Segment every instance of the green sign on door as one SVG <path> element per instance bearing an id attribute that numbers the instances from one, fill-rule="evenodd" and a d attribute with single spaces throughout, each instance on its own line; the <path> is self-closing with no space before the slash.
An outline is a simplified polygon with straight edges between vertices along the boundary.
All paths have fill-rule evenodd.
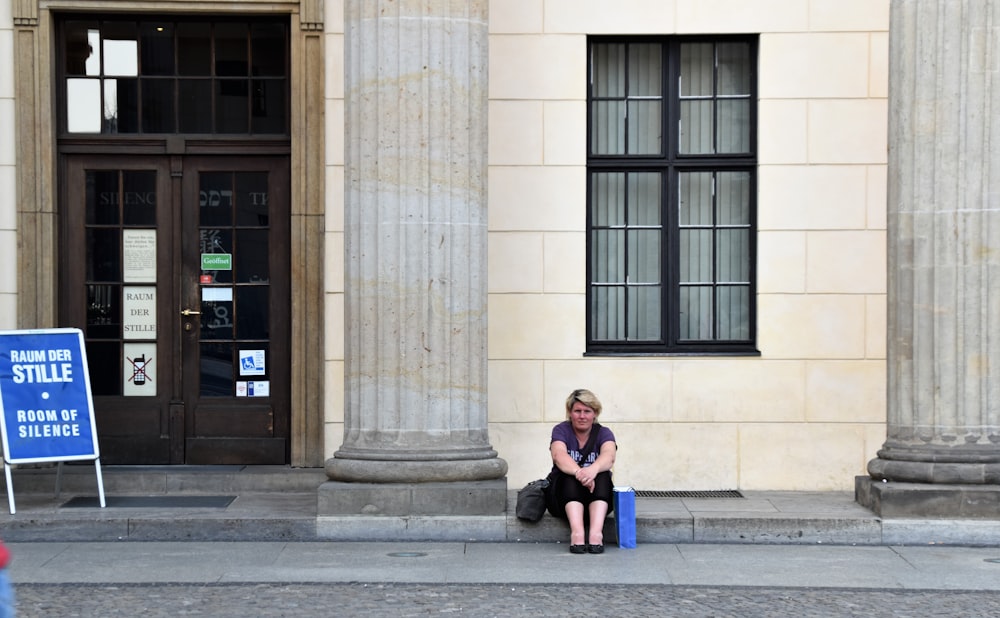
<path id="1" fill-rule="evenodd" d="M 232 270 L 232 254 L 226 253 L 214 253 L 210 254 L 201 254 L 201 270 L 205 271 L 226 270 Z"/>

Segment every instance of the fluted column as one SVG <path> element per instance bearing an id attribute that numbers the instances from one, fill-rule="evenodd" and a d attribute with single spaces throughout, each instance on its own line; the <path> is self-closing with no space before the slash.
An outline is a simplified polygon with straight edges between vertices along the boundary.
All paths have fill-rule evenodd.
<path id="1" fill-rule="evenodd" d="M 376 483 L 409 483 L 488 480 L 503 477 L 508 467 L 488 443 L 486 366 L 487 138 L 488 0 L 347 0 L 345 9 L 346 191 L 346 386 L 344 443 L 325 467 L 331 480 Z"/>
<path id="2" fill-rule="evenodd" d="M 1000 72 L 1000 0 L 892 0 L 890 31 L 888 262 L 888 436 L 883 447 L 867 467 L 872 479 L 923 483 L 1000 484 Z"/>

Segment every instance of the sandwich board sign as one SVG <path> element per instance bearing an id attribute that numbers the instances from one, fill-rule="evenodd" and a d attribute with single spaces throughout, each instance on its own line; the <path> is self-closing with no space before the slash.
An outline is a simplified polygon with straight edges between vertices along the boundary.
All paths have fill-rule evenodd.
<path id="1" fill-rule="evenodd" d="M 83 333 L 78 328 L 0 331 L 0 430 L 2 434 L 4 465 L 10 512 L 15 513 L 11 473 L 11 464 L 94 460 L 101 506 L 105 506 L 98 442 Z"/>

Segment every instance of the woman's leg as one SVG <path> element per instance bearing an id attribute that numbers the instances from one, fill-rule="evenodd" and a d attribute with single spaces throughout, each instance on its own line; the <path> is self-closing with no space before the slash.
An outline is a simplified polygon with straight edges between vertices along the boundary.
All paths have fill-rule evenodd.
<path id="1" fill-rule="evenodd" d="M 585 541 L 584 516 L 584 505 L 580 502 L 572 501 L 565 504 L 565 511 L 570 527 L 571 534 L 570 541 L 570 545 L 583 545 Z"/>
<path id="2" fill-rule="evenodd" d="M 589 521 L 590 523 L 588 543 L 592 545 L 603 545 L 603 529 L 605 521 L 609 508 L 609 503 L 603 500 L 594 500 L 589 505 Z"/>

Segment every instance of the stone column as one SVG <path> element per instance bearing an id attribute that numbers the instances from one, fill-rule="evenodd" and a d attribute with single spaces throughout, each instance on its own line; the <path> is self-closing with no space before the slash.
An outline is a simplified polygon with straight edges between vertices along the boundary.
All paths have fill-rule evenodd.
<path id="1" fill-rule="evenodd" d="M 1000 73 L 1000 0 L 892 0 L 890 24 L 888 218 L 888 426 L 886 443 L 867 467 L 872 479 L 909 483 L 975 485 L 1000 483 Z"/>
<path id="2" fill-rule="evenodd" d="M 327 474 L 344 497 L 349 483 L 408 484 L 409 492 L 426 490 L 426 483 L 467 483 L 503 478 L 508 466 L 488 444 L 486 342 L 488 0 L 347 0 L 345 4 L 346 194 L 346 370 L 345 433 L 343 445 L 326 464 Z M 363 498 L 334 500 L 328 491 L 325 511 L 345 513 L 359 506 L 367 513 L 413 513 L 417 502 L 439 502 L 427 496 L 391 506 L 398 487 L 380 505 L 368 489 Z M 466 508 L 447 499 L 438 508 L 450 512 Z"/>

